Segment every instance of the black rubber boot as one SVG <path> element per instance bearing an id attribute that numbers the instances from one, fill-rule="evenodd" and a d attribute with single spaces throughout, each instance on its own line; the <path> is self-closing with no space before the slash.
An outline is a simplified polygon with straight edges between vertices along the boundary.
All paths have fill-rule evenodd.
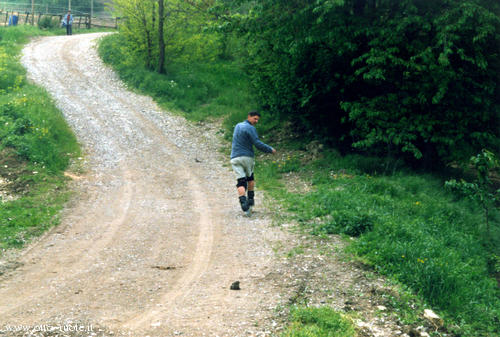
<path id="1" fill-rule="evenodd" d="M 248 191 L 248 203 L 249 207 L 250 207 L 254 206 L 255 202 L 254 201 L 254 191 Z"/>
<path id="2" fill-rule="evenodd" d="M 248 211 L 249 207 L 249 206 L 246 196 L 240 196 L 239 199 L 241 207 L 244 212 Z"/>

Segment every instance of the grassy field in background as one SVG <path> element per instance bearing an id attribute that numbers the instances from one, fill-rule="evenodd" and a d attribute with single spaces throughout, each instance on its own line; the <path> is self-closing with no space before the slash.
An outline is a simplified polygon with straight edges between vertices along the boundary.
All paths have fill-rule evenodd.
<path id="1" fill-rule="evenodd" d="M 22 47 L 32 36 L 53 35 L 53 32 L 44 31 L 32 26 L 0 27 L 0 176 L 8 181 L 6 188 L 8 193 L 18 198 L 17 199 L 0 203 L 0 252 L 8 248 L 21 247 L 32 238 L 58 223 L 58 215 L 70 193 L 65 189 L 66 179 L 63 174 L 71 160 L 79 156 L 80 150 L 75 137 L 46 91 L 26 81 L 25 70 L 19 62 L 19 58 Z"/>

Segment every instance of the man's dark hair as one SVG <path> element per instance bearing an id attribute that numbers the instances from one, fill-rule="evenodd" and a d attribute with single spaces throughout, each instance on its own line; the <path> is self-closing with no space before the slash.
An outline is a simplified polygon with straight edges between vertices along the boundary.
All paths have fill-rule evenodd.
<path id="1" fill-rule="evenodd" d="M 250 111 L 248 114 L 248 116 L 255 117 L 253 116 L 257 116 L 261 117 L 261 114 L 257 111 Z"/>

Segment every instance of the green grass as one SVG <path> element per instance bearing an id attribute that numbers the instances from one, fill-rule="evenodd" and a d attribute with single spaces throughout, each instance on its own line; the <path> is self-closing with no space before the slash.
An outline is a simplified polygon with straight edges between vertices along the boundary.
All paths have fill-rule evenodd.
<path id="1" fill-rule="evenodd" d="M 309 141 L 302 138 L 276 143 L 287 132 L 282 122 L 264 114 L 257 128 L 262 140 L 276 147 L 280 155 L 276 157 L 264 155 L 257 158 L 256 178 L 259 189 L 266 190 L 272 197 L 283 205 L 287 215 L 311 235 L 327 236 L 337 234 L 354 238 L 348 249 L 351 254 L 402 286 L 402 295 L 391 299 L 395 310 L 410 324 L 423 314 L 405 306 L 405 299 L 415 296 L 423 302 L 422 306 L 431 307 L 445 317 L 448 327 L 463 336 L 498 336 L 500 332 L 500 293 L 493 274 L 499 272 L 500 240 L 500 215 L 496 211 L 492 216 L 492 244 L 486 236 L 483 214 L 479 206 L 471 201 L 459 198 L 444 189 L 444 178 L 431 173 L 419 173 L 405 168 L 401 161 L 352 154 L 344 156 L 333 150 L 325 150 L 320 155 L 312 156 L 306 145 Z M 247 78 L 237 65 L 221 61 L 210 64 L 185 64 L 173 62 L 167 67 L 168 75 L 158 75 L 139 65 L 126 49 L 126 45 L 119 35 L 104 38 L 100 46 L 100 52 L 105 61 L 113 65 L 129 85 L 151 95 L 165 107 L 173 109 L 194 121 L 221 117 L 228 141 L 234 125 L 244 119 L 247 112 L 255 107 L 251 97 Z M 297 311 L 291 316 L 292 324 L 287 336 L 329 336 L 320 322 L 337 319 L 338 314 L 329 309 Z M 297 188 L 289 183 L 298 179 L 310 187 L 305 189 Z M 300 254 L 299 249 L 290 254 Z"/>
<path id="2" fill-rule="evenodd" d="M 385 166 L 381 160 L 352 156 L 342 157 L 335 152 L 325 152 L 320 160 L 297 165 L 298 157 L 297 153 L 277 160 L 261 160 L 256 173 L 260 186 L 270 191 L 272 195 L 286 205 L 291 216 L 306 231 L 314 235 L 340 234 L 358 238 L 347 249 L 373 266 L 375 270 L 392 278 L 405 285 L 452 322 L 460 324 L 464 334 L 470 336 L 495 336 L 499 333 L 500 297 L 498 286 L 492 275 L 496 271 L 492 261 L 498 254 L 500 231 L 498 212 L 494 215 L 493 246 L 489 246 L 484 222 L 480 207 L 469 200 L 459 199 L 444 190 L 442 179 L 430 174 L 419 174 L 406 170 L 398 170 L 392 175 L 376 174 Z M 306 193 L 291 193 L 286 191 L 287 180 L 282 178 L 282 173 L 293 172 L 311 184 L 311 190 Z"/>
<path id="3" fill-rule="evenodd" d="M 23 195 L 18 199 L 0 204 L 0 251 L 10 248 L 20 248 L 32 238 L 41 234 L 55 225 L 59 222 L 58 214 L 65 202 L 67 201 L 70 194 L 65 187 L 66 181 L 62 175 L 50 173 L 40 168 L 40 166 L 24 162 L 14 155 L 6 155 L 2 152 L 3 157 L 0 161 L 2 167 L 8 163 L 10 172 L 16 171 L 16 176 L 13 185 L 12 191 Z M 4 167 L 1 171 L 2 175 L 7 171 Z"/>
<path id="4" fill-rule="evenodd" d="M 0 249 L 21 247 L 33 237 L 58 223 L 57 215 L 68 197 L 63 173 L 70 163 L 71 159 L 79 156 L 80 150 L 75 137 L 46 91 L 27 82 L 24 69 L 19 62 L 19 55 L 23 45 L 33 36 L 52 35 L 52 33 L 30 26 L 0 27 L 0 175 L 9 181 L 8 188 L 10 193 L 18 196 L 17 200 L 0 203 Z"/>
<path id="5" fill-rule="evenodd" d="M 283 333 L 282 337 L 353 337 L 357 335 L 351 321 L 332 309 L 327 307 L 321 307 L 319 308 L 294 308 L 291 312 L 291 323 L 287 330 Z"/>

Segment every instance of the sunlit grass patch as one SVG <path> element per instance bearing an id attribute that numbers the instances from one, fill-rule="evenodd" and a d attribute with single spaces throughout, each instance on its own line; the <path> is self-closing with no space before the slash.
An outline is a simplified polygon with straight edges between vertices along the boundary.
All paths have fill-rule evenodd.
<path id="1" fill-rule="evenodd" d="M 345 318 L 342 314 L 328 307 L 321 307 L 319 308 L 293 308 L 291 312 L 291 323 L 287 330 L 281 335 L 284 337 L 353 337 L 357 336 L 356 332 L 352 323 L 349 319 Z"/>

